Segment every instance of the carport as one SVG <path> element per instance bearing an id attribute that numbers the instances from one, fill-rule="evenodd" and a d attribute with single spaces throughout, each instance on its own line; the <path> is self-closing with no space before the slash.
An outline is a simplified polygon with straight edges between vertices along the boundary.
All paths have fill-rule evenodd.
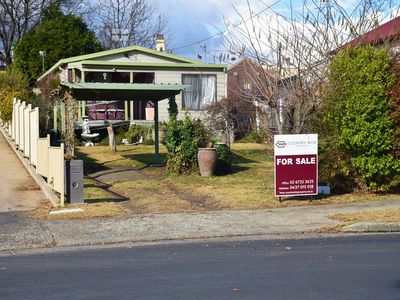
<path id="1" fill-rule="evenodd" d="M 145 100 L 154 102 L 154 108 L 155 152 L 155 159 L 156 163 L 159 163 L 159 155 L 158 112 L 158 102 L 167 99 L 169 100 L 169 107 L 170 111 L 176 108 L 175 96 L 179 94 L 188 85 L 176 84 L 156 84 L 134 83 L 76 83 L 66 82 L 61 84 L 69 90 L 71 95 L 76 101 L 97 100 L 114 101 L 112 100 L 127 101 L 136 101 Z"/>

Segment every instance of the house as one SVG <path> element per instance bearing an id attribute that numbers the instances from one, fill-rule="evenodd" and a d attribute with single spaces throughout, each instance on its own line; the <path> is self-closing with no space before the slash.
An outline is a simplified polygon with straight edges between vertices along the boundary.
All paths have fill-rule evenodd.
<path id="1" fill-rule="evenodd" d="M 219 64 L 211 64 L 163 52 L 165 48 L 162 36 L 157 35 L 157 50 L 137 46 L 133 46 L 62 59 L 41 76 L 38 81 L 57 76 L 60 80 L 61 86 L 69 90 L 74 98 L 79 101 L 79 121 L 85 116 L 92 120 L 154 121 L 156 117 L 160 121 L 165 121 L 169 119 L 168 109 L 172 102 L 176 103 L 179 112 L 178 117 L 182 117 L 186 110 L 195 118 L 201 117 L 205 106 L 226 96 L 227 92 L 227 77 L 226 73 L 227 65 Z"/>
<path id="2" fill-rule="evenodd" d="M 371 30 L 359 37 L 343 45 L 339 48 L 331 52 L 331 54 L 336 54 L 339 50 L 350 46 L 354 46 L 371 45 L 375 47 L 382 47 L 384 46 L 394 50 L 400 51 L 400 16 L 399 16 Z"/>
<path id="3" fill-rule="evenodd" d="M 239 126 L 258 131 L 263 127 L 273 132 L 276 131 L 276 119 L 269 106 L 268 95 L 270 99 L 276 96 L 273 91 L 275 87 L 280 87 L 280 82 L 274 68 L 269 68 L 258 63 L 248 57 L 244 57 L 234 64 L 228 69 L 228 98 L 234 99 L 241 104 L 240 111 L 246 111 L 248 118 L 242 120 L 243 124 L 237 124 Z"/>

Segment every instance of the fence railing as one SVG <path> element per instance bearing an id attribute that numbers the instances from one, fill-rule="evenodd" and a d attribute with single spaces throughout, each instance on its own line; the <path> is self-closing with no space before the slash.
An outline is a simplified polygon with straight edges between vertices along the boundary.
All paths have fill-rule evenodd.
<path id="1" fill-rule="evenodd" d="M 39 138 L 39 107 L 32 108 L 30 104 L 26 105 L 26 103 L 19 100 L 13 99 L 12 121 L 5 127 L 14 143 L 15 147 L 28 159 L 30 164 L 35 167 L 36 173 L 46 178 L 48 184 L 52 189 L 60 194 L 61 205 L 64 205 L 65 183 L 64 146 L 62 143 L 60 147 L 54 147 L 50 146 L 50 136 L 43 138 Z"/>

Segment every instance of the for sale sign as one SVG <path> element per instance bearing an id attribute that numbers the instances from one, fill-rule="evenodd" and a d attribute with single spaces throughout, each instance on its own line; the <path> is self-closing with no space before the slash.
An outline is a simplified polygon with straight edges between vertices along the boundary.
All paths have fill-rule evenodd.
<path id="1" fill-rule="evenodd" d="M 275 196 L 279 197 L 284 196 L 299 196 L 314 195 L 318 194 L 318 134 L 295 134 L 293 135 L 275 135 L 274 138 L 275 185 Z"/>

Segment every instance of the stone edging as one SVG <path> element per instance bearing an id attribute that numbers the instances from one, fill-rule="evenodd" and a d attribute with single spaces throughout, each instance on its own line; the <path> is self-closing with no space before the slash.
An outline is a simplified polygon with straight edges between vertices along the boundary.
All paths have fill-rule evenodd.
<path id="1" fill-rule="evenodd" d="M 387 223 L 381 222 L 358 222 L 344 227 L 342 231 L 349 232 L 400 232 L 400 223 L 396 222 L 385 222 Z"/>

